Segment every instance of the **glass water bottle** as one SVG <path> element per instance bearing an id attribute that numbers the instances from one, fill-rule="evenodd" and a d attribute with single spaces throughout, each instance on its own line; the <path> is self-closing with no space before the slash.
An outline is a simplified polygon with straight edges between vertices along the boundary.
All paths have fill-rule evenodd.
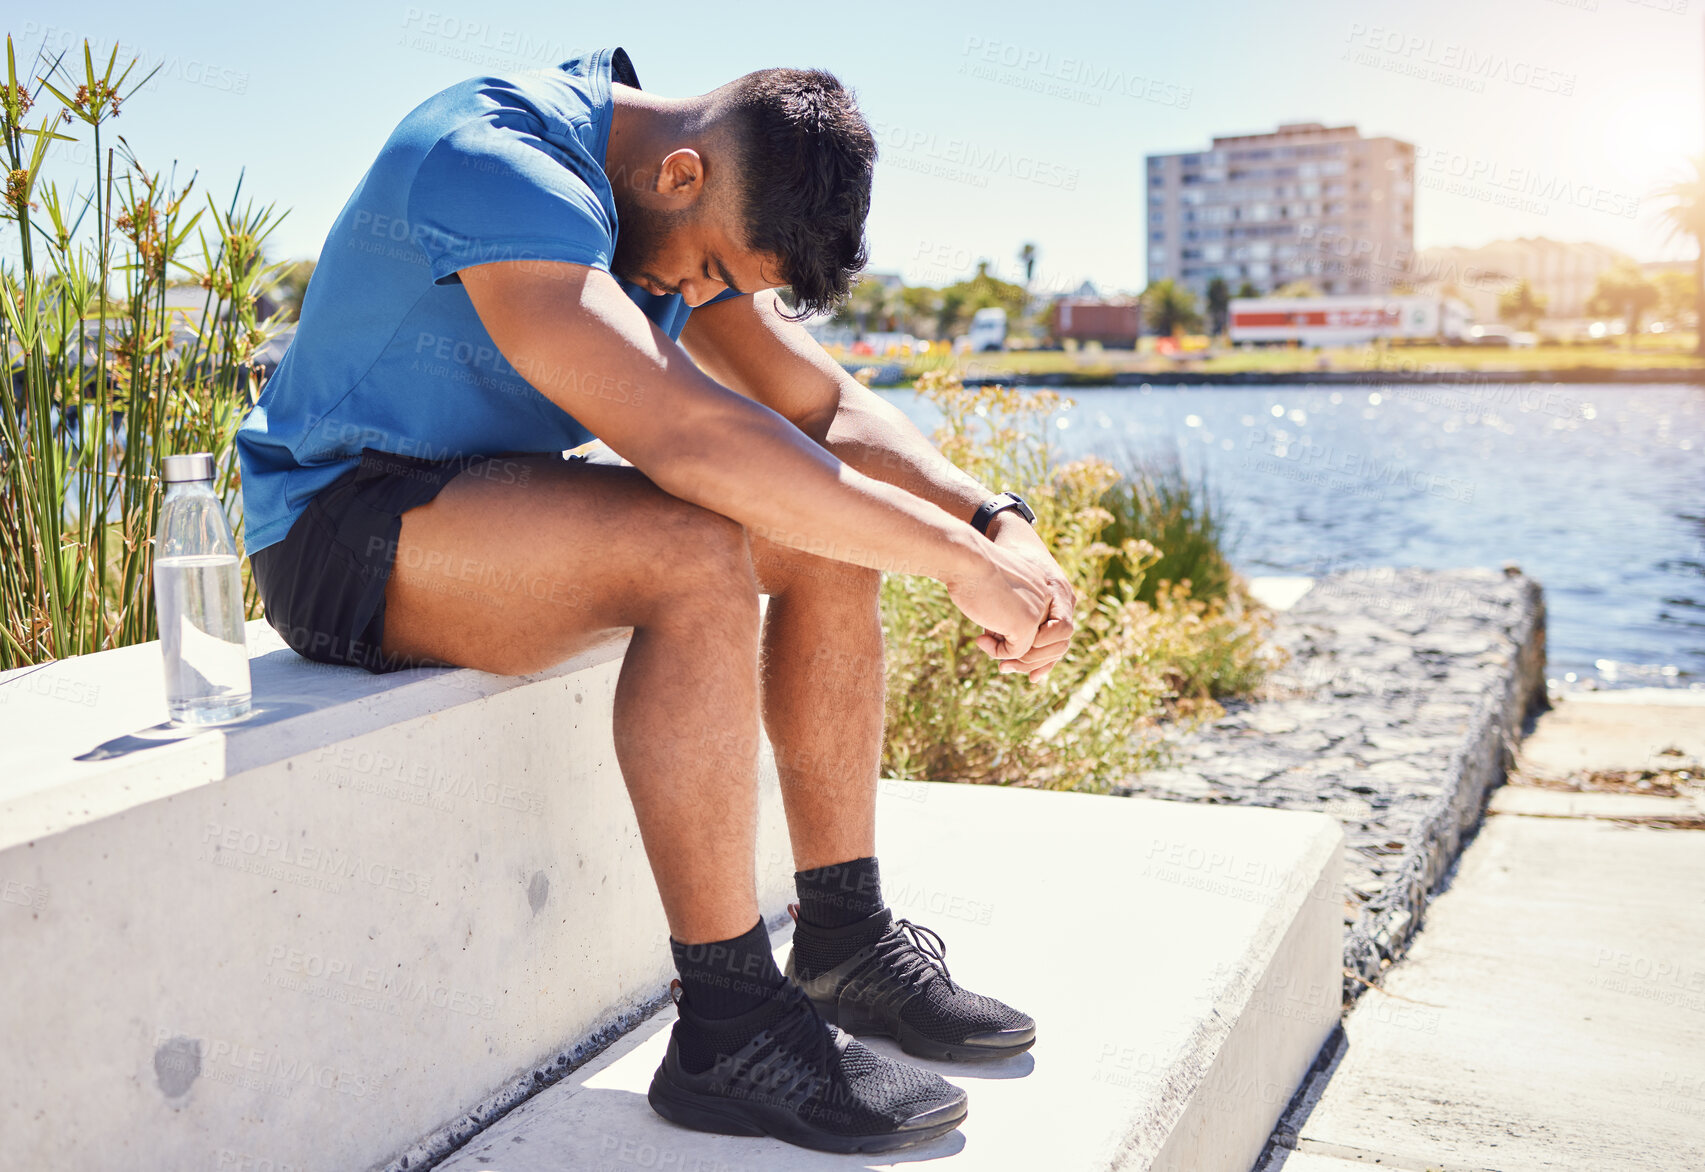
<path id="1" fill-rule="evenodd" d="M 194 725 L 219 723 L 241 717 L 251 709 L 251 687 L 244 626 L 245 614 L 236 544 L 223 507 L 213 490 L 214 462 L 209 453 L 167 456 L 162 463 L 165 493 L 154 550 L 154 582 L 169 715 L 174 722 Z"/>

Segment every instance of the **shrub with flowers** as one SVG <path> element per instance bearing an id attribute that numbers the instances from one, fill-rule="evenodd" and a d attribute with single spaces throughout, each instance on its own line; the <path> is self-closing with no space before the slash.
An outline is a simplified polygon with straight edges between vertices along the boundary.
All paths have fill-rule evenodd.
<path id="1" fill-rule="evenodd" d="M 991 386 L 967 388 L 950 372 L 930 372 L 919 378 L 916 390 L 940 408 L 944 419 L 934 438 L 946 457 L 985 484 L 1008 486 L 1024 495 L 1037 513 L 1036 529 L 1079 592 L 1074 647 L 1040 685 L 1021 674 L 1002 674 L 974 642 L 981 630 L 963 617 L 939 584 L 926 578 L 889 575 L 883 587 L 887 698 L 884 770 L 891 776 L 1017 784 L 1053 788 L 1103 789 L 1164 758 L 1167 729 L 1218 710 L 1215 699 L 1253 690 L 1275 661 L 1264 640 L 1270 619 L 1229 572 L 1212 597 L 1197 597 L 1189 580 L 1149 581 L 1163 554 L 1144 536 L 1145 518 L 1132 504 L 1147 499 L 1111 463 L 1095 458 L 1061 462 L 1048 436 L 1048 422 L 1065 405 L 1057 394 Z M 1163 497 L 1174 508 L 1189 506 L 1190 482 L 1178 479 Z M 1104 539 L 1117 521 L 1109 503 L 1120 509 L 1119 528 L 1128 534 L 1115 545 Z M 1181 532 L 1183 527 L 1149 520 L 1158 531 Z"/>

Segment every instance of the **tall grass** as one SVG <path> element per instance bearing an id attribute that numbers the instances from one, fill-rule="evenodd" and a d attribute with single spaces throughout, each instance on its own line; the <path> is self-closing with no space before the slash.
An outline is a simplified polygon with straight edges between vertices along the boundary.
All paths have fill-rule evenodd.
<path id="1" fill-rule="evenodd" d="M 1205 474 L 1192 481 L 1175 453 L 1140 456 L 1127 450 L 1118 462 L 1124 473 L 1101 500 L 1112 517 L 1101 538 L 1116 546 L 1131 538 L 1147 539 L 1158 551 L 1136 588 L 1136 597 L 1153 606 L 1163 583 L 1184 583 L 1191 597 L 1207 601 L 1225 599 L 1234 589 L 1235 575 L 1227 558 L 1230 535 L 1217 497 L 1212 492 Z M 1111 580 L 1117 584 L 1126 580 L 1121 565 L 1110 568 Z"/>
<path id="2" fill-rule="evenodd" d="M 80 62 L 41 58 L 21 79 L 8 36 L 5 87 L 0 93 L 0 123 L 6 171 L 0 247 L 16 249 L 15 259 L 0 261 L 0 347 L 7 365 L 0 406 L 0 669 L 101 650 L 156 637 L 150 548 L 162 495 L 158 472 L 162 456 L 208 450 L 216 456 L 216 489 L 232 508 L 238 493 L 233 434 L 259 390 L 260 372 L 249 364 L 274 324 L 257 320 L 256 297 L 275 273 L 263 258 L 262 244 L 281 218 L 270 206 L 191 204 L 194 181 L 148 171 L 109 125 L 148 77 L 130 80 L 135 62 L 119 71 L 116 48 L 100 70 L 86 42 Z M 64 191 L 41 176 L 55 149 L 86 138 L 93 161 L 87 181 Z M 166 306 L 166 289 L 177 283 L 201 289 L 200 313 L 174 314 Z M 252 584 L 244 579 L 251 614 L 257 613 Z"/>
<path id="3" fill-rule="evenodd" d="M 983 482 L 1025 494 L 1037 513 L 1036 529 L 1079 592 L 1074 648 L 1039 686 L 1022 674 L 1003 674 L 974 644 L 980 629 L 963 617 L 938 584 L 925 578 L 889 576 L 883 586 L 887 695 L 884 770 L 895 776 L 1094 790 L 1119 783 L 1165 756 L 1164 716 L 1188 718 L 1216 710 L 1215 698 L 1252 690 L 1274 661 L 1264 642 L 1269 619 L 1231 576 L 1189 483 L 1155 471 L 1144 483 L 1126 484 L 1113 464 L 1097 459 L 1062 462 L 1049 438 L 1048 424 L 1062 402 L 1052 391 L 1025 393 L 1001 386 L 966 388 L 949 372 L 921 376 L 916 388 L 944 413 L 935 440 L 947 457 Z M 1183 536 L 1193 548 L 1170 554 L 1187 573 L 1165 582 L 1156 573 L 1170 553 L 1158 543 Z"/>

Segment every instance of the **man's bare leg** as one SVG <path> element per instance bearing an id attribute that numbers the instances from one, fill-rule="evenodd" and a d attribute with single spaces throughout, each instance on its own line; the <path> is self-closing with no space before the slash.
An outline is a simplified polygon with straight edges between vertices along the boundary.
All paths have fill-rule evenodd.
<path id="1" fill-rule="evenodd" d="M 796 869 L 802 871 L 875 855 L 875 805 L 884 715 L 883 638 L 878 607 L 879 572 L 794 551 L 756 538 L 752 543 L 760 584 L 770 596 L 764 619 L 762 672 L 764 721 L 777 761 Z"/>
<path id="2" fill-rule="evenodd" d="M 684 944 L 725 940 L 747 932 L 758 919 L 754 872 L 758 714 L 758 590 L 745 531 L 733 521 L 665 494 L 634 469 L 542 458 L 520 459 L 458 476 L 431 503 L 405 512 L 386 603 L 384 650 L 508 674 L 524 674 L 554 665 L 613 629 L 634 628 L 615 693 L 614 745 L 674 939 Z"/>
<path id="3" fill-rule="evenodd" d="M 937 1059 L 1009 1058 L 1033 1046 L 1037 1025 L 1026 1013 L 936 977 L 938 954 L 884 914 L 875 858 L 874 816 L 884 711 L 883 649 L 877 573 L 753 541 L 759 580 L 771 597 L 764 625 L 763 712 L 780 774 L 797 871 L 802 910 L 788 960 L 788 973 L 824 1011 L 860 1031 L 892 1037 L 910 1054 Z"/>

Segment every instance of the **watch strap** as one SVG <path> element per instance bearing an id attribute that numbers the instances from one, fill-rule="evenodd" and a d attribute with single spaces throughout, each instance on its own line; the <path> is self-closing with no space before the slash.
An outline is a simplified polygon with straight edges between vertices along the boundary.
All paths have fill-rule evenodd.
<path id="1" fill-rule="evenodd" d="M 973 515 L 970 522 L 975 529 L 986 536 L 988 528 L 994 517 L 1001 512 L 1015 508 L 1029 522 L 1034 522 L 1034 514 L 1023 499 L 1015 494 L 1007 492 L 998 494 L 982 504 Z"/>

